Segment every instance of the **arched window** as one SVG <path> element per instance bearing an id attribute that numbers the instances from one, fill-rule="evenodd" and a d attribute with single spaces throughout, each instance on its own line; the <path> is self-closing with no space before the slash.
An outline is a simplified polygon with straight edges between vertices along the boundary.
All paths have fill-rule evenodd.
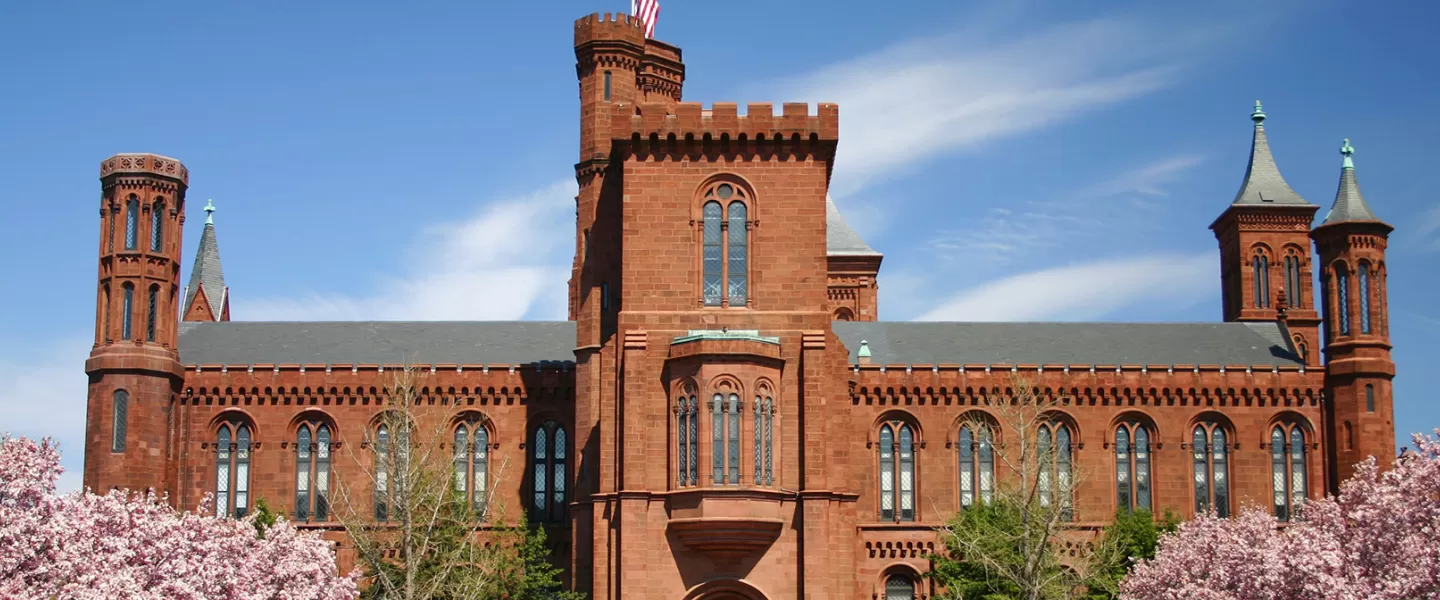
<path id="1" fill-rule="evenodd" d="M 745 307 L 748 301 L 748 267 L 749 261 L 748 194 L 743 188 L 728 182 L 717 182 L 705 190 L 702 211 L 702 301 L 705 306 Z"/>
<path id="2" fill-rule="evenodd" d="M 1062 521 L 1069 521 L 1073 519 L 1072 441 L 1070 427 L 1057 419 L 1041 424 L 1038 429 L 1036 447 L 1039 471 L 1037 479 L 1037 490 L 1042 508 L 1059 503 Z"/>
<path id="3" fill-rule="evenodd" d="M 248 513 L 249 503 L 250 454 L 251 450 L 251 431 L 247 425 L 236 422 L 227 422 L 221 424 L 217 432 L 216 455 L 216 466 L 215 503 L 217 516 L 243 518 Z"/>
<path id="4" fill-rule="evenodd" d="M 159 285 L 153 285 L 149 288 L 147 308 L 146 329 L 146 341 L 155 343 L 156 337 L 158 314 Z"/>
<path id="5" fill-rule="evenodd" d="M 110 287 L 108 283 L 103 286 L 103 308 L 104 312 L 103 329 L 103 340 L 108 343 L 112 341 L 113 337 L 111 330 L 112 300 Z"/>
<path id="6" fill-rule="evenodd" d="M 1254 297 L 1254 306 L 1258 308 L 1269 308 L 1269 303 L 1268 256 L 1263 253 L 1257 253 L 1252 259 L 1252 281 Z"/>
<path id="7" fill-rule="evenodd" d="M 1349 273 L 1344 263 L 1340 263 L 1335 266 L 1337 293 L 1337 305 L 1339 329 L 1340 335 L 1350 335 L 1350 315 L 1348 297 L 1348 281 Z"/>
<path id="8" fill-rule="evenodd" d="M 1117 505 L 1122 510 L 1133 512 L 1138 509 L 1151 510 L 1150 451 L 1150 432 L 1144 424 L 1134 421 L 1128 421 L 1117 426 L 1115 434 L 1115 452 L 1117 479 Z"/>
<path id="9" fill-rule="evenodd" d="M 163 201 L 157 199 L 153 204 L 151 208 L 151 236 L 150 251 L 161 251 L 163 247 L 163 223 L 164 205 Z"/>
<path id="10" fill-rule="evenodd" d="M 329 489 L 331 454 L 331 430 L 327 424 L 315 421 L 307 421 L 300 425 L 297 432 L 296 451 L 296 499 L 295 516 L 297 521 L 327 521 L 329 514 Z"/>
<path id="11" fill-rule="evenodd" d="M 916 598 L 915 593 L 915 581 L 908 576 L 896 574 L 888 577 L 885 584 L 885 600 L 913 600 Z"/>
<path id="12" fill-rule="evenodd" d="M 1343 432 L 1345 447 L 1347 451 L 1353 450 L 1353 431 L 1351 422 L 1347 420 L 1343 424 Z"/>
<path id="13" fill-rule="evenodd" d="M 1305 441 L 1306 434 L 1302 428 L 1295 424 L 1278 424 L 1272 430 L 1270 444 L 1272 464 L 1272 482 L 1274 511 L 1277 518 L 1282 521 L 1289 521 L 1307 498 L 1307 465 Z"/>
<path id="14" fill-rule="evenodd" d="M 558 422 L 551 420 L 544 423 L 535 429 L 532 444 L 532 478 L 533 506 L 538 522 L 557 522 L 565 519 L 567 480 L 566 460 L 568 449 L 566 432 Z"/>
<path id="15" fill-rule="evenodd" d="M 477 518 L 485 519 L 488 506 L 488 477 L 489 433 L 483 422 L 477 419 L 469 419 L 457 425 L 454 432 L 454 460 L 455 481 L 457 489 L 468 502 L 469 506 Z"/>
<path id="16" fill-rule="evenodd" d="M 755 485 L 773 486 L 773 456 L 772 435 L 774 412 L 773 396 L 769 395 L 768 390 L 762 390 L 766 395 L 756 395 L 753 408 L 754 418 L 752 428 L 753 439 L 754 467 L 753 478 Z"/>
<path id="17" fill-rule="evenodd" d="M 1366 412 L 1372 413 L 1375 412 L 1374 384 L 1367 384 L 1365 387 L 1365 400 Z"/>
<path id="18" fill-rule="evenodd" d="M 106 232 L 106 248 L 107 252 L 114 252 L 116 233 L 116 216 L 119 210 L 112 204 L 108 213 L 102 213 L 102 217 L 105 221 L 104 225 Z"/>
<path id="19" fill-rule="evenodd" d="M 603 95 L 604 101 L 611 102 L 612 94 L 612 72 L 607 70 L 603 74 Z"/>
<path id="20" fill-rule="evenodd" d="M 854 320 L 853 312 L 847 307 L 840 307 L 834 311 L 832 319 L 836 321 L 850 321 Z"/>
<path id="21" fill-rule="evenodd" d="M 712 467 L 712 481 L 714 485 L 738 484 L 740 477 L 740 442 L 742 409 L 739 395 L 732 392 L 727 395 L 722 393 L 715 393 L 711 400 L 712 445 L 711 449 Z"/>
<path id="22" fill-rule="evenodd" d="M 1192 446 L 1194 466 L 1195 502 L 1195 512 L 1200 515 L 1213 508 L 1217 517 L 1228 517 L 1230 512 L 1230 501 L 1228 471 L 1228 455 L 1227 436 L 1223 427 L 1213 422 L 1205 422 L 1196 425 L 1192 437 Z"/>
<path id="23" fill-rule="evenodd" d="M 1302 271 L 1302 258 L 1295 249 L 1289 249 L 1284 260 L 1285 278 L 1285 287 L 1287 294 L 1287 302 L 1290 307 L 1297 308 L 1303 307 L 1304 293 Z"/>
<path id="24" fill-rule="evenodd" d="M 899 420 L 882 423 L 879 436 L 880 496 L 881 519 L 906 522 L 915 520 L 915 453 L 914 432 L 909 424 Z"/>
<path id="25" fill-rule="evenodd" d="M 1360 304 L 1359 311 L 1361 334 L 1370 334 L 1372 330 L 1371 325 L 1371 307 L 1370 264 L 1366 261 L 1361 261 L 1358 266 L 1358 293 Z"/>
<path id="26" fill-rule="evenodd" d="M 390 436 L 387 426 L 383 424 L 376 428 L 374 450 L 375 455 L 374 460 L 375 488 L 374 493 L 374 516 L 377 521 L 383 522 L 388 520 L 390 500 L 389 491 L 390 447 Z"/>
<path id="27" fill-rule="evenodd" d="M 680 487 L 698 485 L 698 481 L 691 477 L 694 462 L 698 457 L 698 452 L 692 452 L 692 427 L 699 428 L 695 424 L 699 416 L 694 408 L 695 404 L 695 397 L 692 392 L 689 396 L 681 394 L 677 400 L 675 409 L 677 422 L 676 427 L 677 481 Z"/>
<path id="28" fill-rule="evenodd" d="M 140 209 L 139 201 L 137 197 L 133 195 L 127 199 L 125 211 L 126 213 L 125 250 L 133 250 L 137 248 L 138 240 L 138 220 Z"/>
<path id="29" fill-rule="evenodd" d="M 988 426 L 968 423 L 962 425 L 958 435 L 959 457 L 959 475 L 961 502 L 962 509 L 972 506 L 977 499 L 982 503 L 988 503 L 993 500 L 994 488 L 994 459 L 993 436 Z"/>
<path id="30" fill-rule="evenodd" d="M 128 407 L 128 392 L 124 390 L 115 390 L 112 397 L 112 439 L 111 452 L 125 452 L 126 446 Z"/>
<path id="31" fill-rule="evenodd" d="M 132 322 L 134 295 L 134 285 L 128 282 L 122 285 L 122 340 L 128 341 L 132 339 Z"/>

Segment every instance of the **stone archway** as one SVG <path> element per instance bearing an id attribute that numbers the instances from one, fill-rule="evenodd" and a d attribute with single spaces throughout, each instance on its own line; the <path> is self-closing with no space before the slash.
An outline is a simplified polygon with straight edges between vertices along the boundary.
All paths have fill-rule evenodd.
<path id="1" fill-rule="evenodd" d="M 729 580 L 712 580 L 693 587 L 684 597 L 685 600 L 768 600 L 766 596 L 751 584 L 742 580 L 733 579 Z"/>

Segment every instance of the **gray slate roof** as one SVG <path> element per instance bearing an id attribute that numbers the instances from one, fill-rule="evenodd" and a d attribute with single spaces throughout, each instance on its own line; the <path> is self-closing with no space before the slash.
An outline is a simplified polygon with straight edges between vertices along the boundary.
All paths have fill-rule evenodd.
<path id="1" fill-rule="evenodd" d="M 850 363 L 856 363 L 861 340 L 867 340 L 875 364 L 1193 364 L 1300 365 L 1275 323 L 1199 323 L 1195 324 L 1073 323 L 835 322 L 833 329 L 850 350 Z M 575 326 L 573 322 L 510 321 L 504 322 L 229 322 L 180 324 L 180 357 L 183 364 L 524 364 L 574 360 Z"/>
<path id="2" fill-rule="evenodd" d="M 856 363 L 861 340 L 868 341 L 872 364 L 1011 364 L 1142 365 L 1278 365 L 1297 366 L 1302 364 L 1275 323 L 983 323 L 961 322 L 836 322 L 833 329 L 850 351 L 850 363 Z"/>
<path id="3" fill-rule="evenodd" d="M 222 313 L 226 291 L 215 232 L 214 224 L 206 222 L 195 258 L 191 268 L 191 275 L 187 286 L 185 303 L 182 315 L 188 313 L 198 291 L 203 285 L 214 319 L 219 320 Z"/>
<path id="4" fill-rule="evenodd" d="M 1353 166 L 1347 166 L 1342 168 L 1341 176 L 1334 203 L 1322 224 L 1327 224 L 1351 221 L 1375 221 L 1379 220 L 1369 208 L 1358 186 L 1355 176 Z"/>
<path id="5" fill-rule="evenodd" d="M 1255 119 L 1255 124 L 1250 157 L 1243 182 L 1233 202 L 1234 205 L 1279 204 L 1312 206 L 1290 187 L 1281 174 L 1271 153 L 1263 124 L 1263 115 Z"/>
<path id="6" fill-rule="evenodd" d="M 576 335 L 574 322 L 509 321 L 473 322 L 232 322 L 182 323 L 179 338 L 180 359 L 183 364 L 450 364 L 528 364 L 551 361 L 573 361 Z"/>
<path id="7" fill-rule="evenodd" d="M 826 202 L 827 248 L 827 255 L 848 256 L 877 256 L 882 255 L 870 247 L 853 228 L 851 228 L 841 215 L 831 197 L 827 193 Z"/>

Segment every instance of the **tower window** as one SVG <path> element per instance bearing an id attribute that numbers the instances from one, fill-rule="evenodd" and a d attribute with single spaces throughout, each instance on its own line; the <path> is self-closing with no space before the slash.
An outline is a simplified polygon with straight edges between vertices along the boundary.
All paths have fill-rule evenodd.
<path id="1" fill-rule="evenodd" d="M 1150 431 L 1144 424 L 1132 421 L 1121 424 L 1115 431 L 1115 450 L 1117 481 L 1117 504 L 1119 509 L 1131 512 L 1151 509 L 1150 460 Z"/>
<path id="2" fill-rule="evenodd" d="M 568 450 L 566 432 L 557 421 L 548 421 L 536 428 L 532 442 L 532 478 L 533 508 L 537 522 L 558 522 L 564 519 L 566 506 L 567 480 L 566 459 Z"/>
<path id="3" fill-rule="evenodd" d="M 113 311 L 111 304 L 112 301 L 110 287 L 107 283 L 103 288 L 103 309 L 104 313 L 103 320 L 103 340 L 108 343 L 112 341 L 111 322 L 111 315 Z"/>
<path id="4" fill-rule="evenodd" d="M 603 86 L 604 88 L 603 93 L 604 101 L 611 101 L 612 97 L 612 75 L 611 71 L 604 71 L 603 78 L 604 81 Z"/>
<path id="5" fill-rule="evenodd" d="M 126 447 L 128 404 L 128 392 L 124 390 L 116 390 L 112 397 L 112 440 L 111 451 L 119 453 L 125 451 Z"/>
<path id="6" fill-rule="evenodd" d="M 1375 412 L 1374 384 L 1367 384 L 1365 388 L 1365 400 L 1366 412 L 1372 413 Z"/>
<path id="7" fill-rule="evenodd" d="M 974 505 L 978 497 L 978 502 L 987 504 L 993 500 L 994 488 L 994 455 L 991 430 L 988 426 L 966 424 L 961 426 L 958 437 L 959 453 L 959 472 L 961 507 L 966 508 Z"/>
<path id="8" fill-rule="evenodd" d="M 702 209 L 701 254 L 702 270 L 701 295 L 704 306 L 723 306 L 742 307 L 748 304 L 749 232 L 748 192 L 735 184 L 721 182 L 706 189 Z"/>
<path id="9" fill-rule="evenodd" d="M 479 419 L 471 419 L 457 425 L 454 434 L 454 467 L 455 485 L 460 494 L 468 503 L 475 516 L 481 519 L 485 518 L 488 505 L 488 466 L 489 432 Z"/>
<path id="10" fill-rule="evenodd" d="M 216 516 L 223 517 L 243 518 L 248 512 L 248 497 L 250 470 L 251 432 L 247 425 L 236 422 L 227 422 L 221 424 L 217 432 L 216 455 L 216 477 L 215 498 Z"/>
<path id="11" fill-rule="evenodd" d="M 163 220 L 164 206 L 163 202 L 157 199 L 153 204 L 151 210 L 151 236 L 150 251 L 161 251 L 163 246 Z"/>
<path id="12" fill-rule="evenodd" d="M 1291 308 L 1300 308 L 1304 306 L 1303 278 L 1301 272 L 1301 258 L 1292 249 L 1291 254 L 1287 255 L 1284 261 L 1285 276 L 1286 282 L 1287 302 Z"/>
<path id="13" fill-rule="evenodd" d="M 879 432 L 880 504 L 881 519 L 905 522 L 915 521 L 915 452 L 914 431 L 908 423 L 901 421 L 883 423 Z"/>
<path id="14" fill-rule="evenodd" d="M 1350 318 L 1348 298 L 1348 269 L 1341 263 L 1336 265 L 1335 270 L 1337 297 L 1338 327 L 1340 335 L 1350 335 Z"/>
<path id="15" fill-rule="evenodd" d="M 158 313 L 159 285 L 153 285 L 149 288 L 147 309 L 146 338 L 147 342 L 155 342 L 156 336 Z"/>
<path id="16" fill-rule="evenodd" d="M 312 421 L 301 424 L 297 432 L 296 451 L 296 496 L 295 519 L 302 522 L 310 521 L 323 522 L 328 519 L 331 452 L 331 430 L 327 424 Z"/>
<path id="17" fill-rule="evenodd" d="M 132 323 L 134 287 L 130 282 L 123 285 L 122 312 L 122 339 L 127 341 L 131 339 L 132 335 L 131 325 Z"/>
<path id="18" fill-rule="evenodd" d="M 1192 444 L 1194 467 L 1195 501 L 1195 514 L 1205 513 L 1213 508 L 1216 516 L 1223 518 L 1229 516 L 1228 449 L 1225 430 L 1216 423 L 1208 422 L 1197 425 L 1193 431 Z"/>
<path id="19" fill-rule="evenodd" d="M 131 195 L 127 201 L 125 211 L 126 213 L 125 250 L 133 250 L 137 248 L 139 205 L 138 197 Z"/>
<path id="20" fill-rule="evenodd" d="M 1372 330 L 1371 325 L 1371 297 L 1370 274 L 1370 264 L 1365 261 L 1361 261 L 1358 266 L 1358 293 L 1360 304 L 1359 314 L 1361 331 L 1362 334 L 1370 334 Z"/>
<path id="21" fill-rule="evenodd" d="M 1279 521 L 1290 521 L 1307 497 L 1307 464 L 1304 432 L 1297 424 L 1283 424 L 1273 427 L 1270 443 L 1272 463 L 1272 484 L 1274 512 Z"/>
<path id="22" fill-rule="evenodd" d="M 1268 308 L 1270 304 L 1270 297 L 1268 277 L 1268 255 L 1258 254 L 1252 258 L 1252 271 L 1254 300 L 1253 305 L 1257 308 Z"/>

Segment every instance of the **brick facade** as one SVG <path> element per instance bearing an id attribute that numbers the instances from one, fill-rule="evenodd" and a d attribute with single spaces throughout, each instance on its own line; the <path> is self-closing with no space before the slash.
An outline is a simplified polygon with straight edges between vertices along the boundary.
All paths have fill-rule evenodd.
<path id="1" fill-rule="evenodd" d="M 1150 433 L 1153 508 L 1186 516 L 1195 514 L 1191 431 L 1202 422 L 1227 431 L 1231 508 L 1272 503 L 1272 434 L 1277 423 L 1297 427 L 1305 434 L 1304 497 L 1324 496 L 1365 456 L 1393 457 L 1394 434 L 1383 262 L 1388 226 L 1377 221 L 1309 227 L 1316 206 L 1231 205 L 1216 221 L 1227 327 L 1281 332 L 1274 360 L 1154 363 L 1118 353 L 1116 360 L 977 361 L 946 355 L 894 363 L 844 338 L 837 321 L 878 322 L 878 252 L 835 252 L 826 195 L 842 122 L 835 104 L 750 104 L 742 116 L 735 104 L 681 103 L 684 69 L 679 48 L 645 37 L 639 22 L 625 15 L 591 15 L 574 24 L 580 106 L 576 249 L 569 288 L 574 337 L 564 361 L 467 361 L 463 356 L 421 363 L 421 401 L 448 414 L 489 417 L 490 465 L 509 464 L 497 501 L 514 508 L 532 505 L 535 428 L 554 420 L 567 432 L 565 518 L 548 525 L 572 586 L 596 599 L 877 598 L 889 577 L 923 574 L 938 543 L 934 528 L 959 509 L 958 426 L 967 415 L 1010 393 L 1017 374 L 1033 382 L 1069 427 L 1075 468 L 1092 474 L 1075 493 L 1077 529 L 1094 532 L 1117 511 L 1115 429 L 1122 422 L 1140 421 Z M 148 155 L 118 155 L 103 162 L 96 340 L 90 360 L 85 485 L 165 490 L 177 507 L 192 507 L 216 487 L 216 432 L 223 422 L 244 423 L 252 434 L 248 490 L 290 515 L 294 512 L 297 428 L 305 421 L 331 426 L 334 480 L 361 481 L 367 435 L 397 363 L 287 354 L 278 346 L 247 349 L 255 359 L 211 359 L 189 352 L 190 331 L 226 332 L 218 323 L 180 324 L 180 241 L 189 173 L 176 160 Z M 880 519 L 879 424 L 906 422 L 914 434 L 914 521 Z M 744 283 L 743 299 L 724 281 L 713 297 L 705 286 L 706 201 L 742 202 L 746 214 L 720 223 L 726 251 L 745 245 Z M 1297 256 L 1304 268 L 1301 288 L 1257 287 L 1250 260 L 1267 252 L 1270 281 L 1285 281 L 1284 256 Z M 217 321 L 209 303 L 223 296 L 222 322 L 228 320 L 228 290 L 204 288 L 185 309 L 186 320 Z M 1362 304 L 1354 282 L 1342 307 L 1332 281 L 1357 275 L 1334 264 L 1374 264 Z M 1337 310 L 1373 310 L 1370 325 L 1341 334 L 1335 323 Z M 342 566 L 354 564 L 337 522 L 306 523 L 340 543 Z M 133 287 L 129 336 L 123 335 L 121 287 Z M 1312 264 L 1324 265 L 1320 310 L 1310 289 Z M 159 303 L 152 337 L 144 293 L 154 287 Z M 131 206 L 138 207 L 134 249 L 125 244 Z M 930 596 L 929 581 L 916 579 L 917 598 Z M 113 406 L 117 389 L 129 398 L 124 412 Z M 732 457 L 730 425 L 740 427 Z M 728 416 L 733 392 L 740 418 Z M 153 223 L 163 227 L 152 248 Z"/>

